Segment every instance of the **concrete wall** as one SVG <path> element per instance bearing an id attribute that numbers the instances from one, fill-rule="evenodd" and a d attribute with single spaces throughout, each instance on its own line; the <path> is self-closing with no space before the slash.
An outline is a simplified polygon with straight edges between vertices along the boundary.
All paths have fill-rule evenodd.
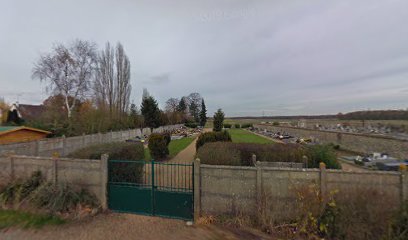
<path id="1" fill-rule="evenodd" d="M 73 159 L 63 158 L 38 157 L 18 155 L 0 155 L 0 181 L 7 181 L 15 179 L 21 179 L 28 178 L 36 171 L 41 171 L 46 180 L 55 183 L 69 183 L 71 186 L 83 188 L 87 189 L 97 197 L 103 207 L 106 207 L 106 185 L 108 180 L 107 177 L 107 156 L 100 160 Z"/>
<path id="2" fill-rule="evenodd" d="M 331 191 L 338 190 L 341 196 L 353 189 L 360 191 L 365 190 L 375 191 L 389 198 L 389 204 L 398 207 L 402 199 L 408 200 L 408 173 L 392 172 L 347 172 L 339 170 L 313 169 L 301 169 L 258 167 L 217 166 L 196 164 L 196 169 L 199 165 L 199 177 L 196 177 L 195 184 L 201 188 L 197 190 L 194 197 L 200 199 L 195 202 L 199 215 L 233 215 L 237 214 L 252 215 L 257 214 L 259 207 L 268 208 L 273 215 L 275 219 L 292 219 L 296 216 L 298 208 L 297 197 L 298 190 L 307 187 L 313 187 L 324 196 L 328 196 Z"/>
<path id="3" fill-rule="evenodd" d="M 311 138 L 322 143 L 332 143 L 340 145 L 344 149 L 345 149 L 361 153 L 384 152 L 389 154 L 394 157 L 405 159 L 408 159 L 408 141 L 396 139 L 388 137 L 359 134 L 337 132 L 329 131 L 325 131 L 301 128 L 265 125 L 261 124 L 258 124 L 253 127 L 261 129 L 266 129 L 275 132 L 285 132 L 298 137 Z"/>
<path id="4" fill-rule="evenodd" d="M 65 156 L 81 148 L 96 144 L 120 141 L 124 141 L 131 138 L 135 138 L 136 136 L 151 135 L 151 131 L 148 127 L 143 129 L 132 129 L 124 131 L 112 132 L 101 134 L 101 133 L 89 135 L 78 136 L 65 138 L 66 137 L 56 138 L 50 138 L 36 141 L 20 143 L 0 145 L 0 153 L 5 153 L 11 151 L 18 155 L 39 156 L 52 156 L 56 154 L 60 156 Z M 152 130 L 159 133 L 181 127 L 183 125 L 171 125 L 169 126 L 165 126 Z"/>

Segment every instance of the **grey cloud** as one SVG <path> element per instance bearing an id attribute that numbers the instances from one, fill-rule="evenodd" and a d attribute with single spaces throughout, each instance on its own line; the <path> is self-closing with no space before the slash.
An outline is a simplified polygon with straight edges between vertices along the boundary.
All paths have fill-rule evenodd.
<path id="1" fill-rule="evenodd" d="M 404 0 L 336 0 L 332 1 L 322 0 L 273 0 L 248 1 L 244 0 L 194 1 L 162 1 L 158 4 L 150 1 L 135 1 L 125 0 L 118 3 L 107 0 L 83 0 L 78 10 L 78 2 L 65 0 L 22 1 L 4 0 L 0 12 L 0 75 L 0 96 L 5 96 L 10 101 L 15 101 L 15 94 L 22 92 L 33 92 L 25 97 L 25 102 L 40 103 L 46 96 L 43 91 L 44 86 L 30 79 L 32 64 L 38 57 L 38 53 L 48 51 L 54 42 L 68 42 L 76 38 L 96 41 L 100 48 L 107 41 L 123 43 L 132 64 L 133 101 L 140 102 L 143 86 L 163 104 L 169 97 L 179 97 L 192 92 L 200 92 L 206 99 L 210 115 L 219 107 L 223 108 L 229 116 L 270 114 L 278 115 L 336 113 L 362 109 L 407 108 L 407 91 L 408 81 L 408 32 L 404 23 L 408 22 L 408 2 Z M 5 91 L 14 93 L 5 95 Z"/>

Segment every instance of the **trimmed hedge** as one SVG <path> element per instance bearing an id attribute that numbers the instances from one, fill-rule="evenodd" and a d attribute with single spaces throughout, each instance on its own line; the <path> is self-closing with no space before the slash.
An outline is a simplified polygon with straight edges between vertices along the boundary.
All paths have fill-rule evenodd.
<path id="1" fill-rule="evenodd" d="M 235 124 L 234 127 L 237 128 L 241 128 L 241 125 L 239 124 Z"/>
<path id="2" fill-rule="evenodd" d="M 266 144 L 244 143 L 217 142 L 217 143 L 206 144 L 197 150 L 197 155 L 201 162 L 205 164 L 243 166 L 253 166 L 252 157 L 254 153 L 257 157 L 257 161 L 268 162 L 293 162 L 304 163 L 303 155 L 308 157 L 308 168 L 318 168 L 320 162 L 325 162 L 327 169 L 339 169 L 341 167 L 332 148 L 326 145 L 309 147 L 305 147 L 295 144 Z"/>
<path id="3" fill-rule="evenodd" d="M 197 128 L 198 126 L 199 125 L 195 122 L 188 122 L 184 124 L 186 127 L 193 128 Z"/>
<path id="4" fill-rule="evenodd" d="M 100 159 L 102 154 L 108 154 L 110 160 L 125 160 L 136 161 L 145 159 L 144 152 L 144 147 L 142 143 L 124 142 L 116 142 L 114 143 L 109 143 L 96 145 L 84 148 L 77 151 L 68 155 L 68 157 L 74 158 L 87 159 Z M 137 162 L 131 163 L 109 162 L 109 180 L 115 182 L 123 182 L 142 183 L 143 177 L 143 164 Z"/>
<path id="5" fill-rule="evenodd" d="M 205 144 L 211 142 L 232 142 L 230 134 L 227 131 L 223 130 L 225 131 L 217 132 L 207 132 L 200 135 L 197 140 L 196 145 L 196 149 L 198 149 Z"/>
<path id="6" fill-rule="evenodd" d="M 166 138 L 164 134 L 157 134 L 155 133 L 150 135 L 149 140 L 148 146 L 151 156 L 156 160 L 162 160 L 166 158 L 169 154 L 168 144 L 171 143 L 169 142 L 167 136 Z"/>
<path id="7" fill-rule="evenodd" d="M 108 143 L 95 145 L 80 149 L 68 155 L 68 157 L 72 158 L 87 159 L 100 159 L 102 154 L 109 154 L 109 159 L 118 160 L 144 160 L 144 148 L 142 143 L 118 142 L 113 143 Z"/>
<path id="8" fill-rule="evenodd" d="M 227 129 L 230 129 L 232 126 L 232 124 L 226 123 L 224 125 L 223 123 L 223 127 Z"/>
<path id="9" fill-rule="evenodd" d="M 246 124 L 242 124 L 241 127 L 242 128 L 249 128 L 253 127 L 253 124 L 247 123 Z"/>

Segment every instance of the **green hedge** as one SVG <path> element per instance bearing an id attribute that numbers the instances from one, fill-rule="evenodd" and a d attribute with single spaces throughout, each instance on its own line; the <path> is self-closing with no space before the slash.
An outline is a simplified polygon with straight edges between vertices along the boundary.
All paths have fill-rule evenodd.
<path id="1" fill-rule="evenodd" d="M 168 137 L 167 137 L 163 134 L 158 134 L 154 133 L 149 136 L 149 141 L 148 146 L 150 153 L 154 160 L 162 160 L 166 158 L 169 154 L 168 143 L 169 145 L 170 141 L 168 141 Z"/>
<path id="2" fill-rule="evenodd" d="M 109 154 L 109 159 L 118 160 L 144 160 L 144 148 L 142 143 L 135 143 L 117 142 L 114 143 L 108 143 L 95 145 L 80 149 L 68 155 L 68 157 L 72 158 L 89 159 L 100 159 L 102 154 Z"/>
<path id="3" fill-rule="evenodd" d="M 110 160 L 129 160 L 133 161 L 144 160 L 144 147 L 142 143 L 132 143 L 117 142 L 113 143 L 109 143 L 97 145 L 92 146 L 81 149 L 75 152 L 68 155 L 68 157 L 74 158 L 87 159 L 100 159 L 102 154 L 108 154 Z M 110 162 L 109 165 L 109 180 L 113 182 L 123 182 L 142 183 L 143 177 L 143 163 L 138 162 L 132 163 Z"/>
<path id="4" fill-rule="evenodd" d="M 241 125 L 239 124 L 235 124 L 234 127 L 237 128 L 241 128 Z"/>
<path id="5" fill-rule="evenodd" d="M 242 124 L 241 127 L 242 128 L 248 128 L 253 127 L 253 124 L 247 123 L 246 124 Z"/>
<path id="6" fill-rule="evenodd" d="M 205 144 L 211 142 L 232 142 L 230 134 L 227 131 L 223 130 L 225 131 L 217 132 L 207 132 L 200 135 L 197 140 L 196 145 L 196 149 L 198 149 Z"/>
<path id="7" fill-rule="evenodd" d="M 224 125 L 223 123 L 223 127 L 227 129 L 230 129 L 232 126 L 232 124 L 226 123 Z"/>
<path id="8" fill-rule="evenodd" d="M 188 122 L 184 124 L 186 127 L 193 128 L 197 128 L 198 126 L 199 125 L 195 122 Z"/>
<path id="9" fill-rule="evenodd" d="M 308 168 L 318 168 L 320 162 L 325 162 L 327 169 L 339 169 L 341 167 L 332 148 L 327 145 L 309 147 L 305 147 L 295 144 L 272 144 L 272 145 L 249 143 L 245 143 L 215 142 L 217 143 L 206 144 L 198 149 L 197 155 L 204 164 L 243 166 L 253 166 L 252 157 L 254 153 L 257 157 L 257 161 L 268 162 L 293 162 L 304 163 L 303 155 L 308 157 Z"/>

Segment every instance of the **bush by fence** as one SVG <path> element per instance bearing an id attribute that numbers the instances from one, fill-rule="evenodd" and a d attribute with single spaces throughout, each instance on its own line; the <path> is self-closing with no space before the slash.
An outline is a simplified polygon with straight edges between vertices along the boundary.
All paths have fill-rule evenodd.
<path id="1" fill-rule="evenodd" d="M 230 134 L 226 131 L 222 131 L 220 132 L 207 132 L 200 135 L 197 140 L 196 145 L 196 149 L 198 149 L 205 144 L 211 142 L 232 142 Z"/>
<path id="2" fill-rule="evenodd" d="M 242 124 L 241 127 L 242 128 L 248 128 L 253 127 L 253 124 L 247 123 L 246 124 Z"/>
<path id="3" fill-rule="evenodd" d="M 169 154 L 168 144 L 171 142 L 162 134 L 151 134 L 149 138 L 149 141 L 148 146 L 151 156 L 156 160 L 162 160 L 166 158 Z"/>
<path id="4" fill-rule="evenodd" d="M 239 124 L 235 124 L 234 127 L 237 128 L 241 128 L 241 125 Z"/>
<path id="5" fill-rule="evenodd" d="M 124 142 L 116 142 L 114 143 L 110 143 L 95 145 L 78 150 L 68 155 L 68 157 L 72 158 L 87 159 L 100 159 L 102 154 L 109 154 L 109 159 L 116 160 L 144 160 L 144 148 L 142 143 Z"/>
<path id="6" fill-rule="evenodd" d="M 223 123 L 223 127 L 227 129 L 230 129 L 232 126 L 232 124 L 226 123 L 224 125 Z"/>
<path id="7" fill-rule="evenodd" d="M 272 145 L 249 143 L 225 143 L 217 142 L 217 143 L 205 145 L 198 150 L 198 157 L 206 164 L 224 165 L 241 166 L 253 166 L 252 155 L 255 154 L 257 161 L 266 162 L 293 162 L 306 164 L 304 157 L 305 155 L 308 161 L 306 165 L 310 168 L 318 168 L 320 162 L 324 162 L 328 169 L 339 169 L 340 165 L 333 150 L 330 146 L 321 146 L 305 147 L 295 144 L 270 144 Z M 227 153 L 235 153 L 228 157 Z"/>

